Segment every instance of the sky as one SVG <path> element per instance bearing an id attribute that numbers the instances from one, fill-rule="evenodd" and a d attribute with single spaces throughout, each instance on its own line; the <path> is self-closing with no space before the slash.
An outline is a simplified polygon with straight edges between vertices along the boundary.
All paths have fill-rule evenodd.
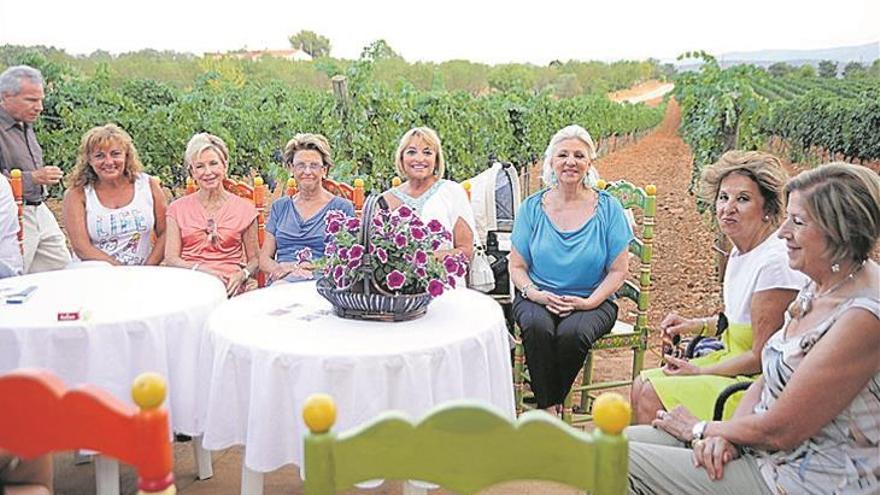
<path id="1" fill-rule="evenodd" d="M 197 0 L 157 0 L 137 2 L 94 0 L 50 2 L 0 0 L 0 44 L 53 46 L 74 54 L 86 54 L 101 49 L 115 54 L 147 48 L 194 53 L 289 48 L 288 36 L 306 28 L 331 40 L 331 56 L 356 59 L 364 46 L 381 38 L 408 61 L 442 61 L 456 59 L 492 64 L 515 62 L 545 65 L 553 60 L 643 60 L 650 57 L 666 61 L 685 51 L 701 49 L 717 55 L 729 52 L 768 49 L 816 49 L 869 43 L 880 41 L 880 0 L 838 0 L 820 3 L 813 0 L 695 0 L 539 1 L 451 0 L 412 2 L 376 0 L 343 0 L 208 2 Z"/>

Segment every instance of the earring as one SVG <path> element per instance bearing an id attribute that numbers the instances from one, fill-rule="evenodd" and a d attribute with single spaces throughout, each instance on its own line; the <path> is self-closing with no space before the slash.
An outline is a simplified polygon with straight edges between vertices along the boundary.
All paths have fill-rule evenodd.
<path id="1" fill-rule="evenodd" d="M 555 171 L 551 171 L 550 180 L 550 185 L 553 186 L 557 185 L 558 183 L 558 179 L 556 174 Z"/>
<path id="2" fill-rule="evenodd" d="M 763 221 L 765 222 L 769 222 L 770 218 L 769 215 L 764 215 L 763 217 Z"/>
<path id="3" fill-rule="evenodd" d="M 833 263 L 831 266 L 831 270 L 833 273 L 837 273 L 840 271 L 840 267 L 839 263 Z"/>

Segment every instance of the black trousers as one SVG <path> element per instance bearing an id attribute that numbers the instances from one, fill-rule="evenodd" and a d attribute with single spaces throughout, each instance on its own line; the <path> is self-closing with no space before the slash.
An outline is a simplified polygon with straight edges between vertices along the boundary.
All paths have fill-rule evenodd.
<path id="1" fill-rule="evenodd" d="M 588 351 L 596 340 L 610 332 L 617 318 L 618 306 L 608 299 L 591 311 L 575 311 L 563 319 L 549 311 L 545 306 L 523 298 L 517 293 L 513 305 L 513 311 L 515 320 L 521 329 L 527 364 L 531 380 L 531 387 L 536 399 L 538 407 L 545 408 L 562 403 L 569 391 L 584 362 Z"/>

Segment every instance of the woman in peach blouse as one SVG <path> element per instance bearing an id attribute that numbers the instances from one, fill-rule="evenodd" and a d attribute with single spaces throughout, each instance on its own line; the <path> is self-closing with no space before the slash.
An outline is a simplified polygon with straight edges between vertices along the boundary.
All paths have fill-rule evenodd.
<path id="1" fill-rule="evenodd" d="M 188 144 L 185 155 L 185 163 L 199 190 L 175 201 L 169 206 L 167 214 L 167 234 L 165 256 L 167 265 L 202 271 L 213 274 L 222 280 L 230 296 L 239 293 L 248 279 L 258 268 L 257 211 L 252 203 L 225 190 L 223 183 L 226 176 L 229 154 L 223 139 L 206 133 L 195 134 Z"/>

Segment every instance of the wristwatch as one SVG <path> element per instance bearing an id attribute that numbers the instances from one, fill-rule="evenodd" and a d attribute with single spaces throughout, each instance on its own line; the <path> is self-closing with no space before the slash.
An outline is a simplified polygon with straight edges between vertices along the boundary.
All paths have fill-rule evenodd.
<path id="1" fill-rule="evenodd" d="M 709 421 L 700 421 L 695 424 L 692 429 L 692 434 L 691 441 L 692 443 L 698 440 L 703 440 L 705 436 L 705 431 Z"/>

